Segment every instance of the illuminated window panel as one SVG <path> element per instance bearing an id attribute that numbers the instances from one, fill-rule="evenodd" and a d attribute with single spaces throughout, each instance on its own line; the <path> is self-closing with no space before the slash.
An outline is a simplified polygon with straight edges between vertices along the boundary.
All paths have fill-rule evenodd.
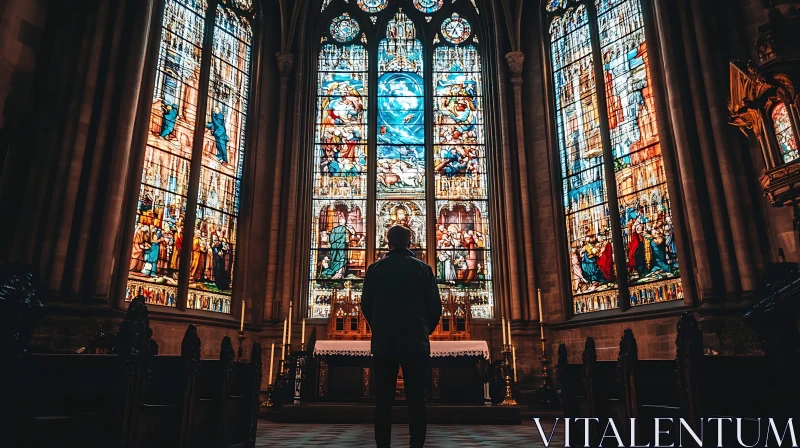
<path id="1" fill-rule="evenodd" d="M 243 172 L 251 65 L 252 29 L 248 19 L 239 16 L 223 5 L 217 5 L 213 38 L 208 101 L 197 204 L 194 239 L 191 243 L 191 260 L 187 308 L 226 313 L 230 313 L 230 297 L 232 293 L 235 258 L 237 254 L 237 237 L 241 180 Z"/>
<path id="2" fill-rule="evenodd" d="M 628 280 L 632 305 L 683 299 L 670 201 L 659 139 L 654 97 L 640 0 L 599 0 L 595 3 L 598 10 L 599 33 L 613 156 Z"/>
<path id="3" fill-rule="evenodd" d="M 774 107 L 771 114 L 774 126 L 775 135 L 778 142 L 782 157 L 784 163 L 788 163 L 798 158 L 798 142 L 795 134 L 793 131 L 792 126 L 787 108 L 785 104 L 781 102 Z"/>
<path id="4" fill-rule="evenodd" d="M 563 15 L 555 18 L 551 24 L 551 55 L 555 92 L 557 133 L 564 195 L 563 200 L 566 223 L 574 313 L 583 313 L 618 307 L 618 298 L 611 229 L 604 178 L 604 159 L 601 139 L 594 69 L 587 10 L 583 4 L 566 10 Z"/>
<path id="5" fill-rule="evenodd" d="M 205 25 L 205 2 L 185 0 L 166 0 L 150 122 L 147 137 L 139 198 L 137 203 L 136 220 L 125 300 L 131 300 L 138 295 L 143 295 L 148 304 L 176 307 L 181 249 L 183 245 L 184 226 L 194 133 L 197 122 L 197 107 L 198 85 Z"/>
<path id="6" fill-rule="evenodd" d="M 486 166 L 480 53 L 471 45 L 437 47 L 434 51 L 433 85 L 434 93 L 434 162 L 436 206 L 436 276 L 442 290 L 470 303 L 472 316 L 476 318 L 492 318 L 494 303 L 491 288 L 491 264 L 489 236 L 488 187 Z"/>
<path id="7" fill-rule="evenodd" d="M 368 264 L 366 258 L 366 201 L 368 186 L 367 144 L 368 88 L 368 58 L 365 48 L 358 44 L 344 45 L 324 44 L 320 51 L 318 65 L 317 109 L 314 164 L 313 214 L 309 280 L 309 317 L 328 317 L 331 301 L 343 294 L 357 294 L 360 298 L 361 284 Z"/>
<path id="8" fill-rule="evenodd" d="M 425 260 L 426 238 L 426 176 L 425 125 L 425 88 L 423 78 L 423 45 L 417 37 L 415 24 L 403 13 L 398 11 L 386 25 L 386 38 L 378 44 L 377 159 L 375 178 L 377 195 L 376 214 L 376 259 L 383 257 L 389 250 L 387 234 L 391 226 L 400 225 L 410 230 L 412 237 L 411 249 L 418 258 Z"/>

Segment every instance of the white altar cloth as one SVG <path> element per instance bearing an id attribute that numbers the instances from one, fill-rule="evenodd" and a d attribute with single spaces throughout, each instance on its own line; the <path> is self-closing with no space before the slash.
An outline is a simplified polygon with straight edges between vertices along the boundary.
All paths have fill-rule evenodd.
<path id="1" fill-rule="evenodd" d="M 477 341 L 430 341 L 431 357 L 483 356 L 485 359 L 489 360 L 489 351 L 486 341 L 479 340 Z M 371 341 L 335 340 L 317 340 L 315 346 L 314 351 L 314 355 L 334 355 L 357 356 L 371 356 L 371 352 L 370 347 Z"/>

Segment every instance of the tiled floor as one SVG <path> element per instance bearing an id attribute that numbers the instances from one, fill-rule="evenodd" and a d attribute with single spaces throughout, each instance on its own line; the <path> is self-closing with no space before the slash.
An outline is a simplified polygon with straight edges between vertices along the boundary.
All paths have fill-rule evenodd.
<path id="1" fill-rule="evenodd" d="M 318 446 L 351 448 L 360 447 L 374 447 L 372 425 L 362 424 L 336 424 L 326 425 L 304 424 L 282 424 L 263 420 L 259 421 L 256 447 L 289 447 L 293 448 Z M 535 425 L 532 421 L 526 421 L 520 425 L 498 425 L 494 426 L 484 425 L 428 425 L 426 448 L 444 447 L 544 447 Z M 408 426 L 404 425 L 393 425 L 393 447 L 407 447 L 409 438 Z M 550 446 L 561 446 L 563 441 L 563 430 L 559 424 Z M 551 428 L 552 420 L 548 419 L 542 423 L 546 431 Z"/>

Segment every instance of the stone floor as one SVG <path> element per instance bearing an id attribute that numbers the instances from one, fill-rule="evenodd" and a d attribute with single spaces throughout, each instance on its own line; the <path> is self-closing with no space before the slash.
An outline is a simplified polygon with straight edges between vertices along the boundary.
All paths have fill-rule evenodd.
<path id="1" fill-rule="evenodd" d="M 374 447 L 372 425 L 362 424 L 332 424 L 326 425 L 304 424 L 284 424 L 260 420 L 258 426 L 257 447 L 290 447 L 295 448 L 317 446 L 353 448 L 358 447 Z M 526 421 L 520 425 L 428 425 L 426 448 L 444 447 L 544 447 L 535 425 L 532 421 Z M 393 447 L 407 447 L 409 438 L 407 425 L 394 425 L 392 437 Z M 562 446 L 564 436 L 563 429 L 559 424 L 550 446 Z M 542 423 L 546 431 L 551 428 L 553 421 L 548 418 Z"/>

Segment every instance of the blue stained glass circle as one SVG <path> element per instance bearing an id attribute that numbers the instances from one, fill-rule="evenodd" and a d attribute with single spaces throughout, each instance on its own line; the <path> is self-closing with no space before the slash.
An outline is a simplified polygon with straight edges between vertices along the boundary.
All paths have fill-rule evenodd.
<path id="1" fill-rule="evenodd" d="M 429 14 L 437 11 L 443 7 L 444 0 L 414 0 L 413 3 L 416 9 L 424 13 Z"/>
<path id="2" fill-rule="evenodd" d="M 333 19 L 330 26 L 330 35 L 336 40 L 340 42 L 348 42 L 355 38 L 360 33 L 360 25 L 346 13 Z"/>
<path id="3" fill-rule="evenodd" d="M 441 32 L 445 39 L 454 44 L 458 44 L 464 42 L 471 34 L 471 26 L 468 21 L 459 16 L 456 12 L 452 16 L 443 21 L 441 28 Z"/>
<path id="4" fill-rule="evenodd" d="M 386 8 L 388 4 L 388 0 L 357 0 L 357 3 L 360 8 L 366 12 L 371 13 L 376 13 L 381 11 Z"/>
<path id="5" fill-rule="evenodd" d="M 548 0 L 546 6 L 546 10 L 550 12 L 554 11 L 558 9 L 565 8 L 567 3 L 567 0 Z"/>

